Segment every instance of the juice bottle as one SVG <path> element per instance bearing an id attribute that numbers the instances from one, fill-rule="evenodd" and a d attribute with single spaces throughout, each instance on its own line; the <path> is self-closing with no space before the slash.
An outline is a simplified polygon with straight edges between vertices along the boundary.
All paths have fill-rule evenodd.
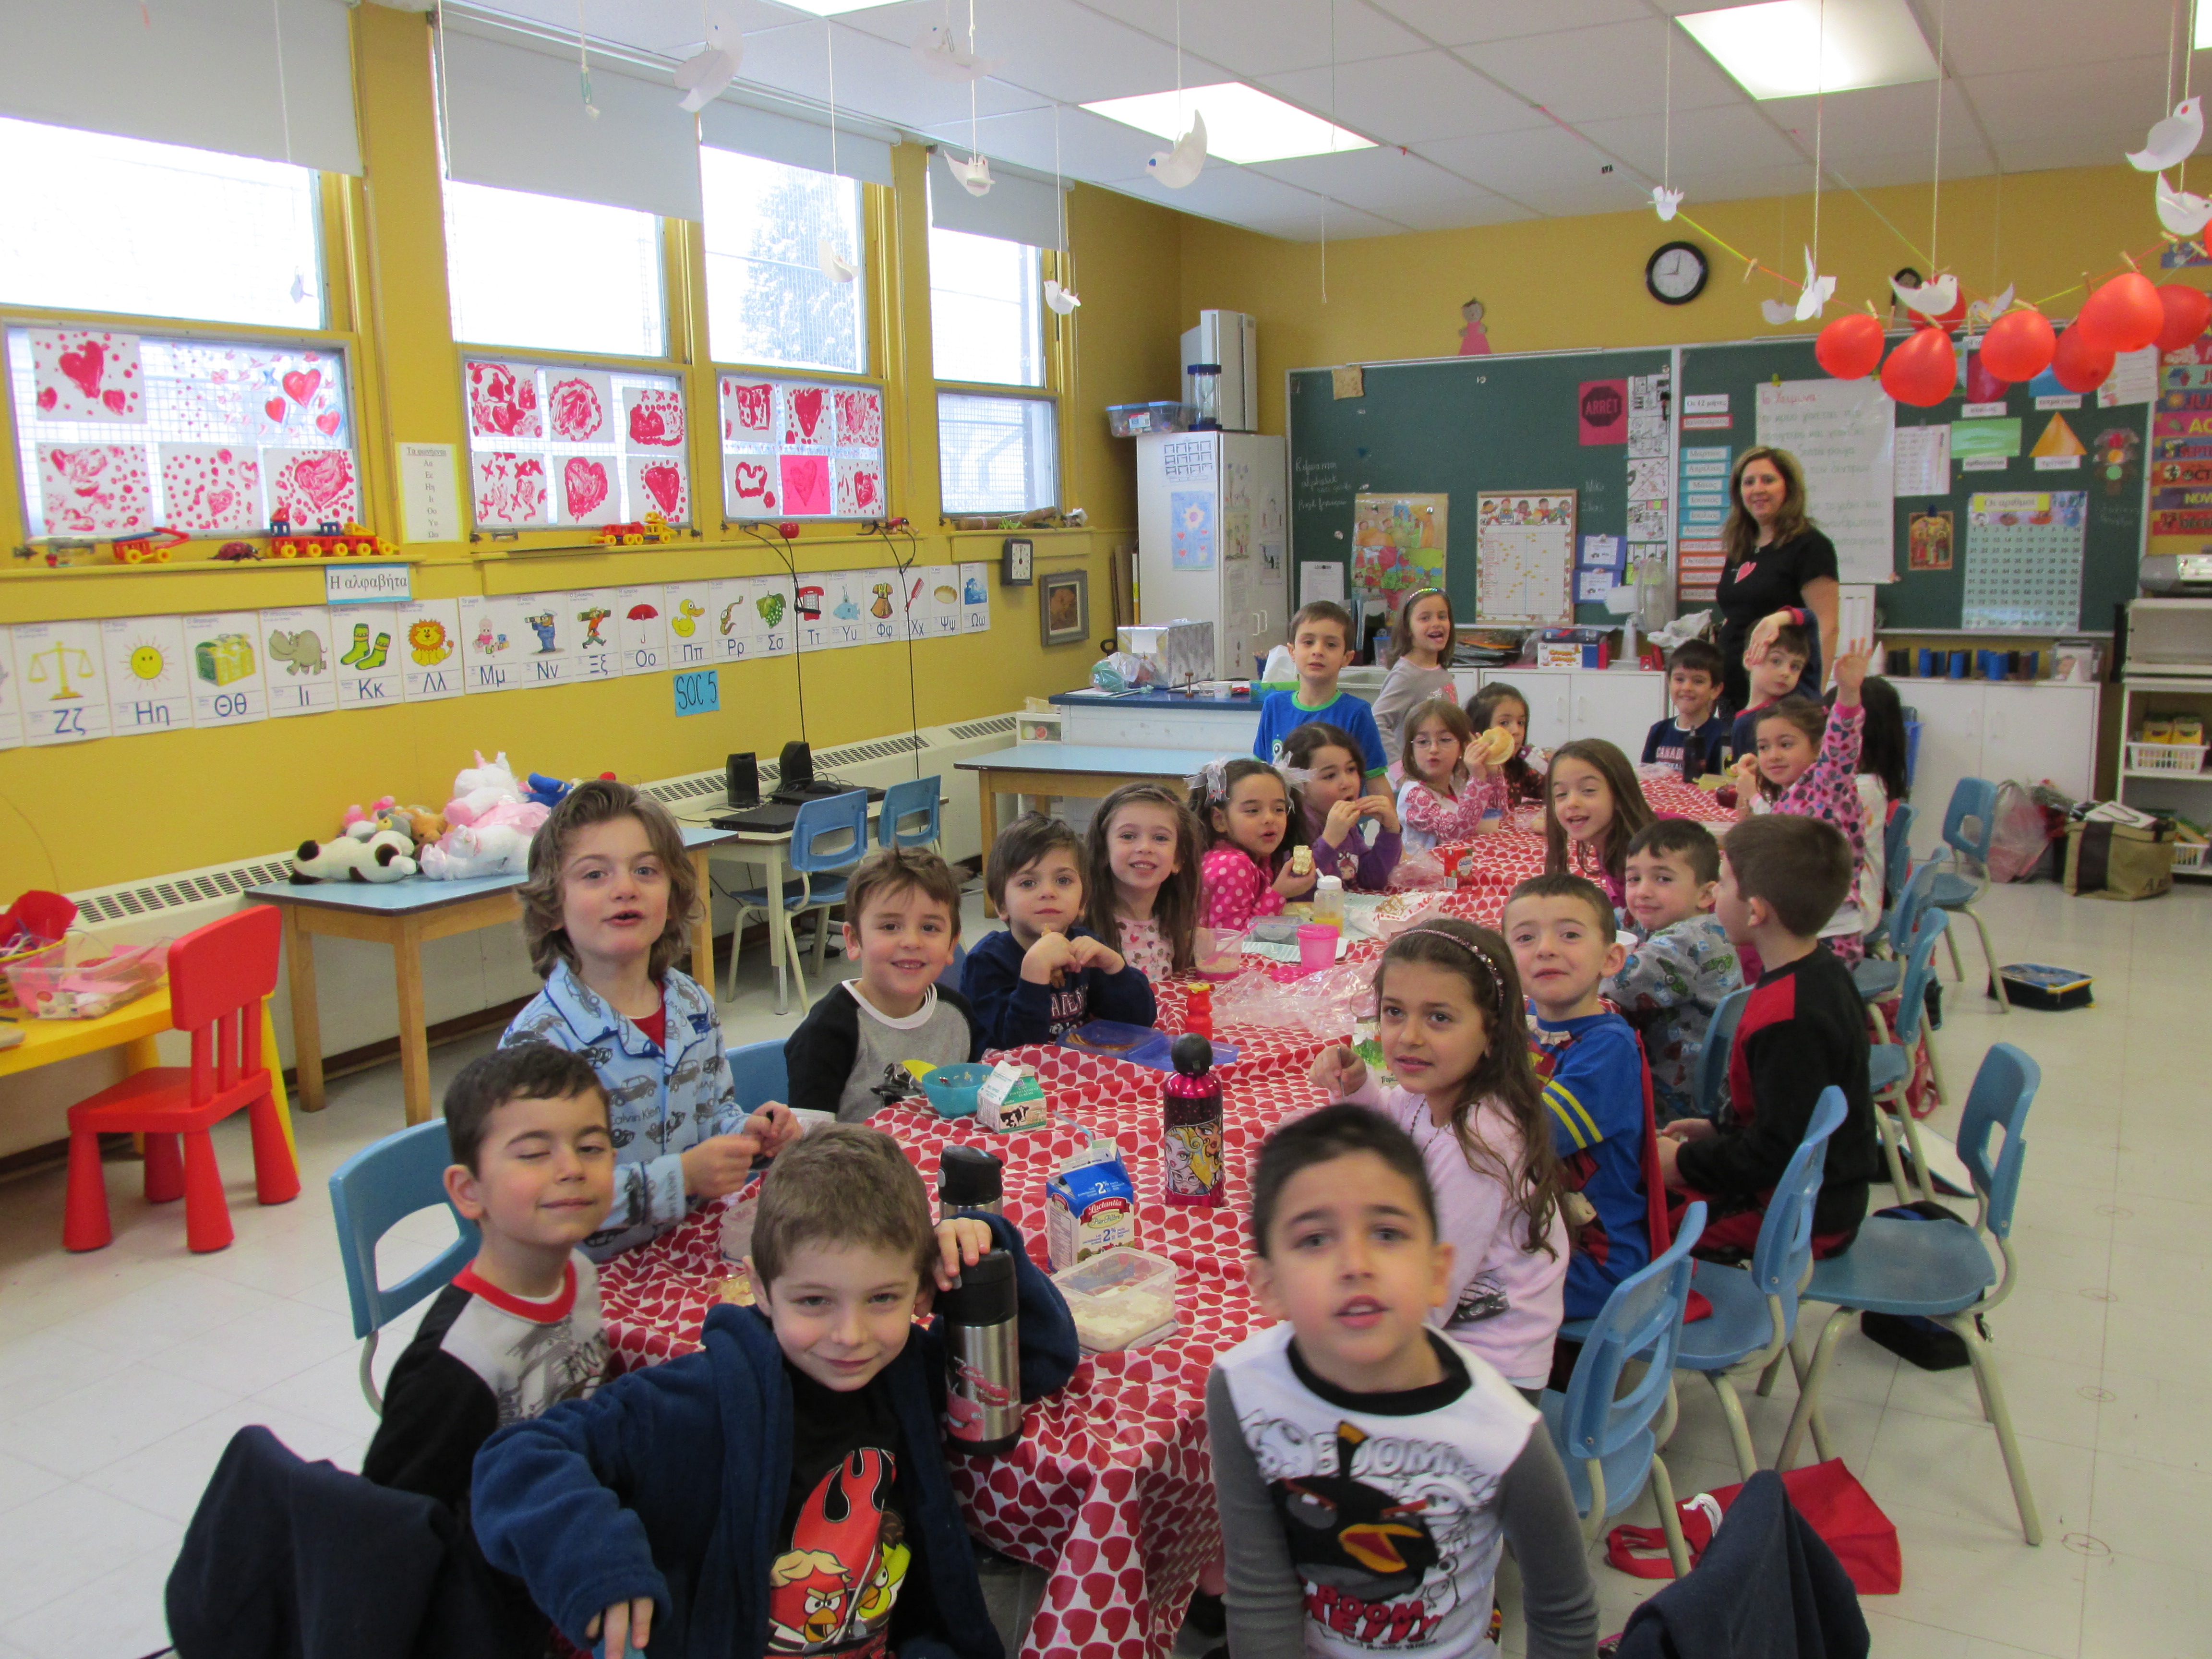
<path id="1" fill-rule="evenodd" d="M 1222 1133 L 1223 1105 L 1219 1083 L 1212 1074 L 1212 1048 L 1209 1037 L 1188 1031 L 1176 1040 L 1170 1053 L 1176 1069 L 1164 1085 L 1163 1120 L 1164 1200 L 1169 1205 L 1218 1206 L 1224 1188 Z"/>

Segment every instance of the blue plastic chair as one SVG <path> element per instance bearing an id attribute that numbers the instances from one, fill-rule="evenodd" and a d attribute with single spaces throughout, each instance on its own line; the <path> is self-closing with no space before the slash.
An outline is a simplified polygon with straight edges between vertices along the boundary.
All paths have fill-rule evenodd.
<path id="1" fill-rule="evenodd" d="M 784 1045 L 781 1040 L 767 1040 L 727 1048 L 725 1056 L 732 1075 L 737 1104 L 748 1114 L 767 1103 L 788 1101 L 788 1079 Z"/>
<path id="2" fill-rule="evenodd" d="M 1890 927 L 1898 902 L 1909 885 L 1911 870 L 1909 836 L 1916 814 L 1909 801 L 1895 805 L 1882 832 L 1882 915 L 1868 931 L 1864 941 L 1869 949 L 1891 937 Z"/>
<path id="3" fill-rule="evenodd" d="M 890 785 L 880 805 L 878 824 L 878 844 L 882 847 L 936 847 L 940 836 L 941 774 Z"/>
<path id="4" fill-rule="evenodd" d="M 1892 1183 L 1901 1203 L 1934 1195 L 1916 1121 L 1906 1098 L 1915 1049 L 1921 1045 L 1925 1024 L 1928 988 L 1936 976 L 1935 957 L 1937 943 L 1949 933 L 1947 914 L 1930 906 L 1916 921 L 1913 948 L 1906 962 L 1899 997 L 1898 1024 L 1891 1039 L 1871 1045 L 1869 1058 L 1869 1076 Z M 1899 1142 L 1908 1145 L 1919 1188 L 1916 1193 L 1906 1182 Z M 1927 1045 L 1939 1103 L 1947 1096 L 1931 1041 Z M 1869 1010 L 1879 1030 L 1882 1023 L 1879 1010 Z"/>
<path id="5" fill-rule="evenodd" d="M 738 889 L 728 893 L 737 907 L 725 1001 L 734 998 L 739 938 L 746 915 L 757 910 L 767 916 L 778 988 L 779 1012 L 785 1005 L 785 967 L 787 960 L 802 1005 L 810 1001 L 793 923 L 795 915 L 812 908 L 823 911 L 815 941 L 815 969 L 819 974 L 823 965 L 830 909 L 843 901 L 846 872 L 870 849 L 866 791 L 855 790 L 807 800 L 799 807 L 786 857 L 799 880 L 787 881 L 773 902 L 764 888 Z"/>
<path id="6" fill-rule="evenodd" d="M 1749 994 L 1747 986 L 1729 993 L 1716 1008 L 1692 1073 L 1692 1098 L 1699 1115 L 1710 1121 L 1716 1117 L 1725 1084 L 1734 1036 Z"/>
<path id="7" fill-rule="evenodd" d="M 2027 1543 L 2041 1543 L 2041 1526 L 1990 1349 L 1976 1321 L 2002 1303 L 2017 1282 L 2019 1268 L 2008 1241 L 2026 1152 L 2025 1121 L 2040 1084 L 2039 1067 L 2018 1047 L 2000 1042 L 1984 1056 L 1963 1110 L 1957 1149 L 1971 1176 L 1978 1209 L 1974 1224 L 1870 1216 L 1847 1252 L 1816 1264 L 1802 1297 L 1833 1306 L 1819 1334 L 1777 1468 L 1787 1468 L 1797 1450 L 1806 1423 L 1818 1407 L 1834 1346 L 1853 1311 L 1931 1318 L 1957 1334 L 1966 1346 L 1984 1416 L 1996 1433 Z M 2004 1141 L 1993 1165 L 1989 1156 L 1991 1132 L 2002 1127 Z M 1996 1243 L 1999 1261 L 1993 1264 L 1983 1233 Z"/>
<path id="8" fill-rule="evenodd" d="M 1992 990 L 2004 1015 L 2012 1012 L 1986 926 L 1974 906 L 1990 888 L 1988 862 L 1994 831 L 1998 788 L 1993 781 L 1968 776 L 1957 783 L 1945 815 L 1942 837 L 1945 846 L 1930 859 L 1947 865 L 1936 879 L 1930 902 L 1947 912 L 1963 913 L 1973 921 L 1984 951 Z M 1954 976 L 1963 981 L 1963 969 L 1954 937 L 1947 942 Z"/>
<path id="9" fill-rule="evenodd" d="M 447 1125 L 440 1119 L 407 1128 L 357 1152 L 328 1178 L 331 1200 L 356 1337 L 364 1340 L 358 1368 L 362 1389 L 373 1412 L 381 1417 L 381 1399 L 371 1370 L 380 1329 L 419 1301 L 441 1289 L 476 1255 L 480 1237 L 477 1224 L 453 1208 L 444 1187 L 444 1171 L 453 1162 Z M 437 1258 L 390 1287 L 377 1283 L 376 1244 L 393 1225 L 408 1216 L 441 1205 L 449 1210 L 459 1236 Z"/>
<path id="10" fill-rule="evenodd" d="M 1714 1390 L 1726 1419 L 1741 1475 L 1747 1480 L 1759 1468 L 1733 1376 L 1737 1371 L 1765 1370 L 1779 1358 L 1794 1337 L 1798 1315 L 1798 1290 L 1810 1267 L 1814 1208 L 1823 1182 L 1826 1145 L 1847 1114 L 1842 1090 L 1831 1085 L 1819 1097 L 1804 1137 L 1769 1199 L 1748 1272 L 1709 1263 L 1699 1266 L 1692 1285 L 1713 1304 L 1711 1316 L 1684 1325 L 1675 1367 L 1705 1375 Z M 1825 1426 L 1816 1417 L 1810 1425 L 1823 1460 L 1828 1455 Z"/>
<path id="11" fill-rule="evenodd" d="M 1540 1400 L 1545 1422 L 1563 1459 L 1586 1539 L 1595 1540 L 1607 1518 L 1632 1504 L 1648 1480 L 1653 1486 L 1671 1562 L 1678 1578 L 1690 1571 L 1670 1478 L 1658 1451 L 1673 1431 L 1676 1413 L 1673 1382 L 1692 1270 L 1689 1250 L 1703 1232 L 1706 1210 L 1698 1201 L 1690 1206 L 1670 1249 L 1617 1285 L 1586 1333 L 1565 1393 L 1547 1389 Z M 1643 1360 L 1648 1368 L 1626 1394 L 1619 1389 L 1624 1367 L 1630 1359 Z"/>
<path id="12" fill-rule="evenodd" d="M 1893 994 L 1901 984 L 1905 966 L 1917 937 L 1916 927 L 1930 908 L 1929 900 L 1942 868 L 1931 860 L 1922 863 L 1896 898 L 1879 932 L 1897 956 L 1889 959 L 1866 958 L 1852 965 L 1852 978 L 1863 998 L 1869 1000 Z"/>

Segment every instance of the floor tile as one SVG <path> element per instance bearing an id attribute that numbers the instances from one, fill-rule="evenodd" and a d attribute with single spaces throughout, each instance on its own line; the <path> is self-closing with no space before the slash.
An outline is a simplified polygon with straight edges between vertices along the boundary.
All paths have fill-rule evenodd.
<path id="1" fill-rule="evenodd" d="M 261 1391 L 252 1398 L 360 1437 L 364 1443 L 375 1429 L 376 1419 L 362 1394 L 359 1384 L 357 1352 L 351 1350 L 313 1365 Z M 391 1358 L 397 1358 L 397 1349 L 390 1351 Z M 391 1363 L 385 1358 L 380 1368 Z"/>
<path id="2" fill-rule="evenodd" d="M 127 1358 L 147 1359 L 180 1342 L 206 1337 L 249 1313 L 283 1307 L 283 1299 L 268 1292 L 190 1271 L 165 1275 L 161 1283 L 124 1295 L 58 1327 L 58 1334 L 72 1340 Z"/>
<path id="3" fill-rule="evenodd" d="M 221 1408 L 198 1422 L 82 1477 L 82 1483 L 182 1524 L 190 1522 L 218 1461 L 236 1431 L 252 1424 L 265 1426 L 288 1448 L 306 1462 L 328 1460 L 344 1468 L 357 1470 L 367 1437 L 276 1406 L 265 1400 L 241 1400 Z"/>
<path id="4" fill-rule="evenodd" d="M 2109 1384 L 2117 1388 L 2140 1377 L 2184 1382 L 2202 1381 L 2207 1374 L 2207 1356 L 2212 1353 L 2212 1316 L 2196 1316 L 2172 1305 L 2129 1301 L 2112 1304 L 2107 1311 L 2104 1363 Z"/>
<path id="5" fill-rule="evenodd" d="M 0 1424 L 0 1449 L 74 1479 L 143 1449 L 233 1402 L 239 1395 L 141 1366 L 126 1364 L 41 1407 Z"/>
<path id="6" fill-rule="evenodd" d="M 2116 1398 L 2100 1412 L 2098 1449 L 2197 1472 L 2212 1472 L 2212 1380 L 2201 1372 L 2186 1381 L 2107 1371 L 2105 1386 Z"/>
<path id="7" fill-rule="evenodd" d="M 2079 1651 L 2087 1562 L 2058 1546 L 2055 1532 L 2040 1549 L 2025 1547 L 2016 1529 L 2008 1535 L 1992 1531 L 1978 1521 L 1884 1504 L 1898 1528 L 1905 1570 L 1899 1595 L 1883 1599 L 1880 1610 L 1894 1617 L 1992 1641 L 2031 1653 L 2070 1659 Z"/>
<path id="8" fill-rule="evenodd" d="M 0 1453 L 0 1515 L 43 1498 L 67 1483 L 67 1478 L 20 1459 Z"/>
<path id="9" fill-rule="evenodd" d="M 2114 1553 L 2164 1565 L 2202 1572 L 2205 1567 L 2204 1528 L 2206 1515 L 2212 1512 L 2212 1473 L 2184 1470 L 2166 1465 L 2100 1451 L 2094 1464 L 2094 1492 L 2087 1531 Z"/>
<path id="10" fill-rule="evenodd" d="M 174 1549 L 182 1534 L 182 1526 L 105 1493 L 72 1482 L 37 1502 L 34 1526 L 25 1525 L 21 1513 L 10 1518 L 9 1547 L 0 1553 L 0 1605 L 8 1623 L 84 1589 L 114 1570 L 118 1562 L 136 1562 L 153 1552 Z"/>
<path id="11" fill-rule="evenodd" d="M 2212 1626 L 2212 1599 L 2201 1559 L 2191 1567 L 2177 1567 L 2116 1555 L 2089 1561 L 2082 1621 L 2081 1659 L 2195 1659 L 2205 1650 L 2207 1628 Z"/>
<path id="12" fill-rule="evenodd" d="M 1861 1472 L 1862 1480 L 1894 1518 L 1902 1506 L 1961 1522 L 1988 1544 L 2026 1550 L 2020 1519 L 1994 1430 L 1985 1424 L 1922 1416 L 1892 1407 L 1884 1413 L 1870 1459 Z M 2087 1449 L 2019 1436 L 2019 1443 L 2046 1540 L 2086 1527 L 2092 1506 L 2094 1452 Z M 2017 1640 L 1990 1630 L 1998 1639 Z"/>
<path id="13" fill-rule="evenodd" d="M 145 1362 L 154 1369 L 240 1396 L 255 1394 L 335 1355 L 352 1352 L 354 1346 L 348 1317 L 300 1301 L 270 1297 L 268 1306 L 243 1314 L 215 1329 L 161 1350 Z"/>
<path id="14" fill-rule="evenodd" d="M 24 1653 L 42 1659 L 132 1659 L 164 1649 L 168 1644 L 163 1594 L 174 1550 L 157 1547 L 110 1569 L 79 1589 L 0 1626 L 0 1633 Z"/>

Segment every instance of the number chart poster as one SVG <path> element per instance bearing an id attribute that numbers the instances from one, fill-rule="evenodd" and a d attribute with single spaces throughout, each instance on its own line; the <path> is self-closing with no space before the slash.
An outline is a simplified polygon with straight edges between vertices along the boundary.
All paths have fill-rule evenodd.
<path id="1" fill-rule="evenodd" d="M 1444 494 L 1389 495 L 1361 493 L 1355 497 L 1352 585 L 1358 598 L 1379 599 L 1394 617 L 1409 592 L 1444 585 L 1449 499 Z"/>
<path id="2" fill-rule="evenodd" d="M 1572 573 L 1575 561 L 1577 495 L 1574 490 L 1478 494 L 1476 621 L 1565 625 L 1573 621 Z"/>
<path id="3" fill-rule="evenodd" d="M 2086 491 L 2051 492 L 1999 492 L 1969 496 L 1961 626 L 1972 631 L 2068 632 L 2078 628 L 2087 496 Z"/>

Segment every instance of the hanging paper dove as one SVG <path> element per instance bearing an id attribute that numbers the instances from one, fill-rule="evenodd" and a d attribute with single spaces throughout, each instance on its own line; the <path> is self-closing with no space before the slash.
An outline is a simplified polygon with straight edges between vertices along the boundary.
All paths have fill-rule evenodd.
<path id="1" fill-rule="evenodd" d="M 1206 156 L 1206 130 L 1201 112 L 1193 111 L 1191 128 L 1178 140 L 1170 152 L 1153 152 L 1146 163 L 1152 176 L 1164 187 L 1176 189 L 1186 187 L 1198 177 Z"/>
<path id="2" fill-rule="evenodd" d="M 1652 188 L 1651 201 L 1659 218 L 1663 222 L 1673 220 L 1684 196 L 1684 191 L 1658 185 Z"/>
<path id="3" fill-rule="evenodd" d="M 2154 195 L 2157 215 L 2166 229 L 2177 236 L 2190 236 L 2199 233 L 2212 218 L 2212 199 L 2193 193 L 2171 190 L 2162 173 L 2158 177 Z"/>
<path id="4" fill-rule="evenodd" d="M 1042 285 L 1048 307 L 1056 314 L 1066 315 L 1083 303 L 1079 296 L 1054 279 L 1046 279 Z"/>
<path id="5" fill-rule="evenodd" d="M 2136 170 L 2156 173 L 2183 161 L 2197 149 L 2203 137 L 2203 124 L 2201 97 L 2191 96 L 2176 106 L 2172 115 L 2155 123 L 2148 131 L 2143 149 L 2126 154 L 2126 158 Z"/>
<path id="6" fill-rule="evenodd" d="M 857 275 L 857 264 L 843 257 L 833 243 L 827 239 L 821 239 L 817 244 L 817 263 L 823 274 L 833 283 L 842 283 L 853 282 Z"/>
<path id="7" fill-rule="evenodd" d="M 1769 324 L 1778 325 L 1796 319 L 1797 308 L 1796 303 L 1789 301 L 1765 300 L 1760 302 L 1762 313 Z"/>
<path id="8" fill-rule="evenodd" d="M 744 57 L 744 42 L 741 32 L 724 17 L 717 16 L 709 19 L 703 49 L 678 65 L 673 73 L 673 83 L 685 93 L 678 106 L 687 112 L 696 112 L 721 93 L 736 76 Z"/>
<path id="9" fill-rule="evenodd" d="M 997 60 L 986 60 L 958 45 L 951 31 L 942 25 L 933 25 L 915 39 L 911 46 L 912 54 L 923 69 L 933 77 L 948 82 L 972 82 L 990 71 Z"/>
<path id="10" fill-rule="evenodd" d="M 2014 297 L 2015 285 L 2008 284 L 2005 289 L 1992 298 L 1971 302 L 1966 312 L 1966 320 L 1971 328 L 1985 328 L 2009 311 Z"/>
<path id="11" fill-rule="evenodd" d="M 1796 321 L 1809 320 L 1820 315 L 1826 301 L 1834 293 L 1837 284 L 1837 277 L 1818 276 L 1814 258 L 1808 247 L 1804 252 L 1807 276 L 1805 284 L 1795 305 L 1794 314 Z"/>
<path id="12" fill-rule="evenodd" d="M 1915 287 L 1900 284 L 1893 278 L 1892 286 L 1897 299 L 1909 309 L 1932 319 L 1942 318 L 1956 306 L 1958 284 L 1956 276 L 1946 276 Z"/>
<path id="13" fill-rule="evenodd" d="M 988 159 L 977 153 L 963 161 L 947 149 L 945 153 L 947 165 L 953 175 L 970 194 L 979 197 L 988 194 L 993 185 Z"/>

